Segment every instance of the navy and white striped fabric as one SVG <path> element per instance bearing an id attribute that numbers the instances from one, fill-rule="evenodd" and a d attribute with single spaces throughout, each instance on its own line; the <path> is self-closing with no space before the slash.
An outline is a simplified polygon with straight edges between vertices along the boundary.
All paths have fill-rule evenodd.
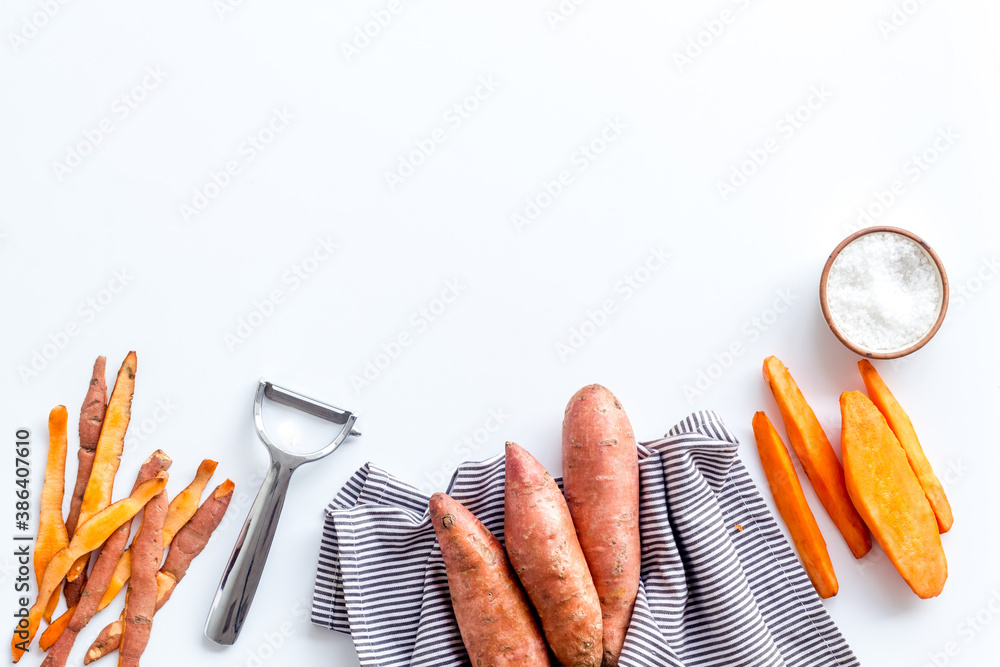
<path id="1" fill-rule="evenodd" d="M 692 414 L 661 439 L 640 445 L 642 569 L 640 591 L 620 664 L 624 667 L 802 667 L 859 666 L 859 662 L 823 607 L 806 574 L 736 454 L 738 442 L 714 412 L 706 411 Z M 465 666 L 469 664 L 451 608 L 443 562 L 427 512 L 428 496 L 368 463 L 351 478 L 327 509 L 312 610 L 314 624 L 352 635 L 362 666 Z M 448 493 L 464 504 L 502 541 L 504 462 L 502 455 L 483 462 L 463 464 L 455 474 Z"/>

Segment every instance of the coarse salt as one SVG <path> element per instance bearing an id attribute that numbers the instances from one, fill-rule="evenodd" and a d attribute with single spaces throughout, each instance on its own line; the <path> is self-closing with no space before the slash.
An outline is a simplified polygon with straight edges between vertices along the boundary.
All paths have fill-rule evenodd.
<path id="1" fill-rule="evenodd" d="M 898 350 L 919 341 L 933 326 L 940 312 L 943 295 L 941 276 L 930 256 L 918 243 L 903 235 L 889 232 L 863 234 L 843 248 L 832 265 L 827 280 L 827 303 L 834 322 L 846 338 L 860 347 L 873 351 Z"/>

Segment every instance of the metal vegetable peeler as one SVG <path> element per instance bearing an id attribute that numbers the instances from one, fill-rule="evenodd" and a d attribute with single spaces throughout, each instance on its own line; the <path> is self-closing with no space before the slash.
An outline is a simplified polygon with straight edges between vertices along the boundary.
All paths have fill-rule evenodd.
<path id="1" fill-rule="evenodd" d="M 291 476 L 298 466 L 326 457 L 334 451 L 350 436 L 361 436 L 353 427 L 358 414 L 329 405 L 266 381 L 262 377 L 258 384 L 253 407 L 253 417 L 258 436 L 268 450 L 271 462 L 269 469 L 240 533 L 225 569 L 206 621 L 205 634 L 208 639 L 220 645 L 231 645 L 235 643 L 253 600 L 276 529 Z M 279 403 L 343 426 L 334 439 L 321 449 L 307 454 L 292 453 L 276 445 L 267 434 L 262 417 L 262 407 L 265 397 Z"/>

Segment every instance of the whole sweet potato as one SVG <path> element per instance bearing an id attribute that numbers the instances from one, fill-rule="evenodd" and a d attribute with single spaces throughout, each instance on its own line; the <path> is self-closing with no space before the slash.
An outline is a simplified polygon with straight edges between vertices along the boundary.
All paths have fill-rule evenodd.
<path id="1" fill-rule="evenodd" d="M 641 563 L 639 523 L 639 478 L 636 442 L 629 419 L 616 397 L 606 388 L 597 383 L 577 391 L 565 408 L 562 437 L 563 489 L 578 537 L 598 594 L 603 614 L 603 663 L 605 667 L 617 667 L 638 591 Z"/>
<path id="2" fill-rule="evenodd" d="M 430 517 L 442 551 L 453 606 L 461 634 L 472 664 L 493 667 L 513 666 L 546 667 L 550 665 L 547 647 L 501 544 L 470 511 L 446 494 L 436 492 L 429 501 Z"/>
<path id="3" fill-rule="evenodd" d="M 553 478 L 538 461 L 518 445 L 508 442 L 506 448 L 505 519 L 505 541 L 510 560 L 539 616 L 545 637 L 555 656 L 562 664 L 574 667 L 598 667 L 602 661 L 602 613 L 600 603 L 564 497 Z"/>

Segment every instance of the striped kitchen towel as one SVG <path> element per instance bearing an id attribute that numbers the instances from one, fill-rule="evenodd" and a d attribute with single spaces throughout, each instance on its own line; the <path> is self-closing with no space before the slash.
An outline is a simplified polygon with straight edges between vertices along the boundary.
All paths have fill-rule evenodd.
<path id="1" fill-rule="evenodd" d="M 660 439 L 640 445 L 640 525 L 643 556 L 639 594 L 620 664 L 624 667 L 800 667 L 859 666 L 859 662 L 824 609 L 807 576 L 736 454 L 738 441 L 714 412 L 706 411 L 691 414 Z M 444 564 L 427 511 L 428 496 L 368 463 L 353 476 L 327 508 L 312 610 L 314 624 L 352 635 L 362 666 L 469 666 L 451 607 Z M 502 542 L 504 463 L 502 455 L 483 462 L 462 464 L 453 477 L 448 493 L 468 507 Z"/>

